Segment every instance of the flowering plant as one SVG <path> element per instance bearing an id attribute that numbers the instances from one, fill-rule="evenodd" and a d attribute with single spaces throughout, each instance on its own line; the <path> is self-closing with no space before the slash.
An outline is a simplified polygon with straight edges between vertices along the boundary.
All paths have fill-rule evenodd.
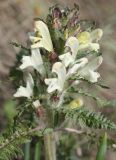
<path id="1" fill-rule="evenodd" d="M 96 129 L 116 129 L 115 123 L 111 122 L 101 114 L 94 112 L 91 108 L 87 107 L 87 103 L 84 99 L 85 96 L 92 98 L 100 104 L 98 105 L 106 105 L 107 102 L 102 100 L 101 99 L 86 91 L 87 85 L 92 86 L 98 86 L 102 88 L 108 89 L 108 87 L 98 82 L 100 75 L 97 70 L 102 63 L 103 59 L 100 49 L 99 41 L 102 37 L 103 33 L 102 29 L 96 27 L 94 22 L 79 19 L 79 10 L 78 5 L 74 5 L 73 9 L 66 8 L 61 10 L 57 5 L 50 8 L 50 12 L 47 17 L 46 21 L 36 18 L 34 22 L 34 31 L 29 33 L 29 42 L 27 48 L 14 42 L 13 45 L 21 48 L 21 50 L 17 57 L 17 61 L 15 67 L 12 68 L 10 75 L 17 89 L 13 96 L 19 101 L 19 105 L 17 108 L 17 113 L 11 126 L 13 135 L 11 138 L 14 138 L 13 145 L 12 143 L 8 145 L 10 149 L 14 150 L 14 154 L 18 150 L 12 146 L 19 146 L 19 141 L 15 144 L 14 142 L 16 137 L 21 138 L 31 138 L 35 136 L 40 137 L 44 137 L 45 151 L 45 156 L 46 160 L 56 160 L 56 146 L 58 146 L 58 142 L 56 142 L 56 135 L 59 136 L 58 132 L 60 131 L 73 132 L 79 134 L 85 134 L 82 136 L 88 136 L 88 133 L 92 134 L 93 132 L 97 135 Z M 6 143 L 10 142 L 10 135 L 7 142 L 2 141 L 1 149 L 3 150 Z M 5 160 L 5 155 L 3 151 L 0 156 Z M 9 158 L 13 154 L 8 154 Z"/>

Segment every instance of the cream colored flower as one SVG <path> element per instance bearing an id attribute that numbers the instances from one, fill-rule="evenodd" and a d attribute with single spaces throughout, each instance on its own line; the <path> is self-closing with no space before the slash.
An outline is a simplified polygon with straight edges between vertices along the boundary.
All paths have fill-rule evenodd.
<path id="1" fill-rule="evenodd" d="M 28 67 L 32 67 L 38 71 L 41 75 L 45 75 L 45 68 L 44 67 L 42 58 L 40 52 L 39 48 L 34 48 L 36 49 L 31 49 L 32 55 L 30 56 L 23 56 L 22 61 L 22 63 L 19 68 L 22 70 Z"/>
<path id="2" fill-rule="evenodd" d="M 76 61 L 75 62 L 68 70 L 66 78 L 67 77 L 68 78 L 77 73 L 79 69 L 83 68 L 88 62 L 88 59 L 86 58 L 82 58 Z"/>
<path id="3" fill-rule="evenodd" d="M 33 92 L 34 82 L 32 77 L 31 74 L 29 74 L 26 81 L 26 87 L 20 86 L 17 91 L 14 95 L 14 97 L 25 97 L 30 98 L 33 94 Z"/>
<path id="4" fill-rule="evenodd" d="M 33 44 L 32 43 L 31 48 L 45 48 L 47 51 L 52 52 L 53 50 L 53 46 L 50 34 L 47 26 L 43 21 L 39 20 L 37 21 L 35 21 L 35 26 L 34 30 L 35 28 L 35 33 L 29 33 L 29 37 Z"/>
<path id="5" fill-rule="evenodd" d="M 91 39 L 92 42 L 97 42 L 102 38 L 103 34 L 103 30 L 99 28 L 94 30 L 90 33 Z"/>
<path id="6" fill-rule="evenodd" d="M 76 37 L 69 37 L 66 42 L 65 47 L 67 47 L 71 50 L 70 51 L 66 53 L 59 56 L 59 58 L 66 67 L 67 67 L 71 64 L 74 63 L 77 53 L 78 49 L 79 43 Z"/>
<path id="7" fill-rule="evenodd" d="M 96 71 L 97 69 L 101 64 L 103 60 L 102 56 L 98 56 L 100 57 L 96 57 L 90 62 L 81 69 L 78 71 L 78 75 L 81 77 L 86 79 L 94 83 L 95 82 L 97 82 L 97 80 L 100 76 L 101 75 L 97 72 Z"/>
<path id="8" fill-rule="evenodd" d="M 64 87 L 64 85 L 66 78 L 66 70 L 64 65 L 60 62 L 57 62 L 53 65 L 52 72 L 57 74 L 57 78 L 51 78 L 45 79 L 45 82 L 48 86 L 47 92 L 50 93 L 56 90 L 59 90 L 57 91 L 62 92 Z"/>
<path id="9" fill-rule="evenodd" d="M 84 52 L 89 51 L 94 51 L 98 52 L 99 48 L 100 50 L 100 45 L 97 43 L 93 43 L 89 42 L 91 43 L 83 44 L 79 45 L 79 47 L 78 51 L 86 51 Z"/>
<path id="10" fill-rule="evenodd" d="M 45 82 L 48 86 L 47 92 L 50 93 L 56 90 L 59 90 L 57 91 L 62 92 L 64 88 L 65 81 L 69 79 L 72 75 L 77 73 L 77 71 L 81 68 L 88 62 L 87 59 L 88 58 L 83 58 L 79 60 L 77 60 L 79 61 L 70 68 L 69 69 L 66 74 L 66 69 L 64 65 L 60 62 L 56 62 L 53 66 L 52 71 L 53 72 L 57 74 L 57 78 L 51 78 L 45 79 Z"/>

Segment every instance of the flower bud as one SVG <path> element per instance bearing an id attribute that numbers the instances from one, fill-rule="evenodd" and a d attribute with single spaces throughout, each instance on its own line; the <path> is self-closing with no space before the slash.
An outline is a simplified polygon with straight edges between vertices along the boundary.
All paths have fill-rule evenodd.
<path id="1" fill-rule="evenodd" d="M 59 7 L 55 7 L 52 11 L 52 15 L 54 19 L 56 18 L 60 19 L 62 16 L 61 9 L 60 11 Z"/>
<path id="2" fill-rule="evenodd" d="M 80 43 L 85 44 L 90 42 L 91 40 L 90 33 L 86 31 L 82 32 L 77 36 L 79 37 L 77 37 Z"/>
<path id="3" fill-rule="evenodd" d="M 75 109 L 79 108 L 83 106 L 83 100 L 80 98 L 76 99 L 75 99 L 71 101 L 69 105 L 70 109 Z"/>
<path id="4" fill-rule="evenodd" d="M 102 29 L 98 29 L 100 28 L 93 30 L 91 33 L 91 38 L 93 42 L 98 42 L 101 38 L 103 34 L 103 33 Z"/>

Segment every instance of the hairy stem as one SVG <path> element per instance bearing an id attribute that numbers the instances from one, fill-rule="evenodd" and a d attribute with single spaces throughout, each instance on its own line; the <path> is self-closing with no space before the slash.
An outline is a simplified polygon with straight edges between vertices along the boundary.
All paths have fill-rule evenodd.
<path id="1" fill-rule="evenodd" d="M 48 160 L 56 160 L 56 146 L 55 137 L 54 133 L 51 133 L 44 135 L 44 139 L 45 151 L 45 159 Z"/>

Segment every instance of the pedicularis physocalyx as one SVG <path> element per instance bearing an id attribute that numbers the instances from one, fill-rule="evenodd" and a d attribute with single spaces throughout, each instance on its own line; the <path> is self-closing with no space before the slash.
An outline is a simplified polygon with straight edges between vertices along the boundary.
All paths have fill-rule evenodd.
<path id="1" fill-rule="evenodd" d="M 14 43 L 12 44 L 22 49 L 17 56 L 17 61 L 15 66 L 11 70 L 10 75 L 14 83 L 14 85 L 17 90 L 13 97 L 18 100 L 19 104 L 17 108 L 17 113 L 12 124 L 9 129 L 14 130 L 8 135 L 12 135 L 7 138 L 7 142 L 3 139 L 1 147 L 2 151 L 2 156 L 5 160 L 5 147 L 10 150 L 12 148 L 14 149 L 14 153 L 17 152 L 17 146 L 21 143 L 20 139 L 27 137 L 33 139 L 33 136 L 44 137 L 45 151 L 45 156 L 46 160 L 56 160 L 56 146 L 59 148 L 55 138 L 56 134 L 59 135 L 59 131 L 72 132 L 91 138 L 88 135 L 95 134 L 94 138 L 99 139 L 101 135 L 98 136 L 96 129 L 116 129 L 115 124 L 99 113 L 97 113 L 87 106 L 88 103 L 84 97 L 88 97 L 93 99 L 98 102 L 98 105 L 105 106 L 110 103 L 96 96 L 91 89 L 92 86 L 108 89 L 108 87 L 102 83 L 97 81 L 100 79 L 100 74 L 96 71 L 102 63 L 103 59 L 100 49 L 99 41 L 102 37 L 103 33 L 102 29 L 96 27 L 96 23 L 88 20 L 79 20 L 79 10 L 78 5 L 74 5 L 73 9 L 68 8 L 60 9 L 57 5 L 50 8 L 50 11 L 45 20 L 37 18 L 35 19 L 33 32 L 29 32 L 29 41 L 27 47 Z M 8 157 L 13 156 L 13 154 L 9 154 Z M 9 138 L 13 138 L 14 135 L 14 139 L 13 141 Z"/>

